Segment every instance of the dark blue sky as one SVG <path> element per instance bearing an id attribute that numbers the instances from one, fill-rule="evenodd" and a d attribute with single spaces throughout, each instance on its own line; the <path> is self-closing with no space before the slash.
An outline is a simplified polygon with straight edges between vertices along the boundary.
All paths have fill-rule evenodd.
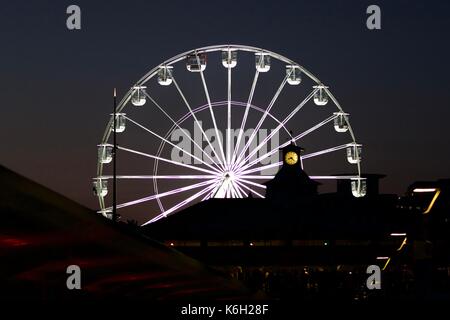
<path id="1" fill-rule="evenodd" d="M 450 177 L 450 67 L 449 58 L 450 3 L 446 1 L 171 1 L 50 1 L 4 2 L 0 8 L 0 88 L 2 119 L 0 127 L 0 163 L 88 206 L 96 207 L 90 185 L 96 166 L 96 144 L 100 141 L 111 105 L 111 88 L 117 86 L 122 93 L 152 67 L 164 60 L 186 50 L 213 44 L 236 43 L 260 47 L 280 53 L 303 65 L 328 84 L 343 106 L 352 116 L 352 124 L 359 140 L 364 144 L 364 171 L 389 175 L 382 183 L 383 191 L 401 193 L 414 180 Z M 66 7 L 71 4 L 80 5 L 82 12 L 82 31 L 66 30 Z M 378 4 L 382 11 L 382 31 L 369 31 L 365 25 L 368 4 Z"/>

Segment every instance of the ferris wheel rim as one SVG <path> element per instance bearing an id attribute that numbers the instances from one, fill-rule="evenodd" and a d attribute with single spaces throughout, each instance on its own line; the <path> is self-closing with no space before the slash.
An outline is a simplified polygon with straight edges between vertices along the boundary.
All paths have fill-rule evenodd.
<path id="1" fill-rule="evenodd" d="M 172 57 L 161 63 L 149 71 L 134 84 L 123 97 L 120 101 L 116 109 L 118 113 L 122 111 L 130 101 L 133 90 L 132 88 L 142 86 L 144 85 L 155 76 L 160 68 L 166 66 L 171 66 L 184 60 L 188 55 L 193 54 L 197 55 L 198 60 L 198 54 L 216 52 L 226 50 L 234 50 L 252 53 L 258 53 L 260 52 L 268 55 L 275 59 L 290 65 L 300 68 L 301 72 L 318 85 L 321 85 L 339 111 L 345 113 L 341 106 L 328 87 L 324 86 L 320 80 L 304 67 L 298 63 L 284 56 L 269 50 L 252 46 L 232 44 L 228 44 L 224 45 L 220 45 L 208 46 L 189 50 Z M 106 143 L 110 136 L 111 132 L 110 128 L 113 121 L 113 116 L 112 114 L 106 128 L 102 139 L 102 143 Z M 350 121 L 346 118 L 348 127 L 348 131 L 352 139 L 354 144 L 356 144 L 356 139 Z M 97 177 L 101 176 L 103 172 L 103 163 L 97 162 Z M 357 177 L 361 179 L 361 162 L 356 162 L 357 173 Z M 99 197 L 100 206 L 105 209 L 104 199 Z M 161 141 L 160 145 L 166 145 Z M 156 160 L 156 165 L 160 160 Z M 286 130 L 286 129 L 283 124 L 283 129 Z M 253 103 L 252 107 L 256 107 Z M 275 118 L 270 114 L 271 118 Z M 159 198 L 156 199 L 159 203 Z M 203 107 L 208 105 L 206 103 Z"/>

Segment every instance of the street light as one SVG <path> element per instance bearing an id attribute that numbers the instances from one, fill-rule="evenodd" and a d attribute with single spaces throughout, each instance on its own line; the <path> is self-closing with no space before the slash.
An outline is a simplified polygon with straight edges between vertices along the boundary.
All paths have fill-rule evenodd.
<path id="1" fill-rule="evenodd" d="M 111 128 L 114 128 L 113 133 L 113 152 L 112 150 L 113 162 L 113 205 L 112 220 L 117 223 L 118 217 L 117 212 L 116 191 L 116 163 L 117 143 L 116 139 L 117 129 L 116 131 L 117 125 L 117 116 L 116 111 L 117 113 L 116 106 L 117 108 L 116 93 L 116 88 L 114 88 L 113 97 L 113 127 Z"/>

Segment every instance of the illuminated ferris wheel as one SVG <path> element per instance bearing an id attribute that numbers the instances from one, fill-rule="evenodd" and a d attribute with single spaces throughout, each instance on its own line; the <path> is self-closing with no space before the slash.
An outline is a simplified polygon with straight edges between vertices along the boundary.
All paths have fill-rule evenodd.
<path id="1" fill-rule="evenodd" d="M 292 142 L 306 148 L 299 161 L 312 180 L 326 181 L 349 179 L 353 196 L 362 197 L 366 192 L 366 181 L 361 176 L 361 144 L 357 143 L 349 118 L 327 86 L 302 66 L 287 58 L 268 50 L 240 45 L 221 45 L 195 49 L 168 59 L 145 74 L 121 99 L 110 118 L 98 149 L 97 175 L 94 179 L 94 193 L 98 197 L 101 213 L 110 219 L 113 209 L 108 183 L 117 183 L 118 199 L 117 210 L 141 210 L 144 214 L 144 224 L 151 223 L 176 212 L 186 206 L 211 198 L 242 198 L 250 195 L 263 198 L 265 193 L 265 181 L 272 179 L 281 164 L 278 151 Z M 118 158 L 116 180 L 111 173 L 114 155 Z M 116 150 L 112 139 L 113 135 L 117 137 Z"/>

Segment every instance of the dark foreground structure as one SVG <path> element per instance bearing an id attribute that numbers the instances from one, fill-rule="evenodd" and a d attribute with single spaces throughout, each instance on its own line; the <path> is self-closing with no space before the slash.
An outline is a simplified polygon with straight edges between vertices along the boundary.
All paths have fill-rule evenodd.
<path id="1" fill-rule="evenodd" d="M 293 165 L 285 162 L 273 180 L 267 183 L 266 199 L 250 197 L 243 199 L 211 199 L 192 206 L 174 215 L 145 227 L 145 234 L 205 263 L 226 272 L 232 277 L 243 281 L 246 285 L 255 290 L 262 290 L 272 298 L 318 299 L 327 298 L 348 300 L 393 299 L 450 299 L 450 181 L 419 182 L 412 185 L 404 198 L 400 199 L 396 196 L 379 194 L 378 181 L 383 175 L 367 175 L 367 196 L 355 199 L 350 192 L 350 181 L 339 180 L 336 193 L 317 195 L 317 184 L 304 173 L 299 164 Z M 369 290 L 366 285 L 368 275 L 366 271 L 369 265 L 378 265 L 382 271 L 382 290 Z"/>
<path id="2" fill-rule="evenodd" d="M 199 203 L 174 215 L 143 228 L 127 223 L 113 223 L 72 201 L 0 166 L 0 210 L 2 221 L 0 225 L 0 300 L 37 300 L 82 301 L 114 299 L 164 301 L 199 299 L 237 301 L 262 298 L 303 301 L 326 299 L 352 301 L 375 301 L 391 299 L 419 299 L 450 300 L 450 255 L 449 236 L 450 180 L 413 183 L 403 198 L 378 193 L 379 175 L 367 175 L 368 182 L 367 197 L 353 198 L 345 182 L 340 182 L 336 193 L 318 195 L 316 184 L 297 168 L 284 166 L 275 179 L 267 184 L 267 199 L 213 199 Z M 366 285 L 368 265 L 377 265 L 382 269 L 381 290 L 369 290 Z M 69 265 L 78 265 L 82 271 L 81 290 L 68 290 L 66 284 L 68 276 L 66 270 Z"/>
<path id="3" fill-rule="evenodd" d="M 76 203 L 5 168 L 0 166 L 0 300 L 42 300 L 76 301 L 121 299 L 120 301 L 137 299 L 155 301 L 193 299 L 247 299 L 252 297 L 249 291 L 239 283 L 170 248 L 140 235 L 132 228 L 124 224 L 115 225 Z M 78 265 L 81 269 L 81 290 L 67 290 L 66 281 L 69 276 L 66 272 L 69 265 Z"/>

